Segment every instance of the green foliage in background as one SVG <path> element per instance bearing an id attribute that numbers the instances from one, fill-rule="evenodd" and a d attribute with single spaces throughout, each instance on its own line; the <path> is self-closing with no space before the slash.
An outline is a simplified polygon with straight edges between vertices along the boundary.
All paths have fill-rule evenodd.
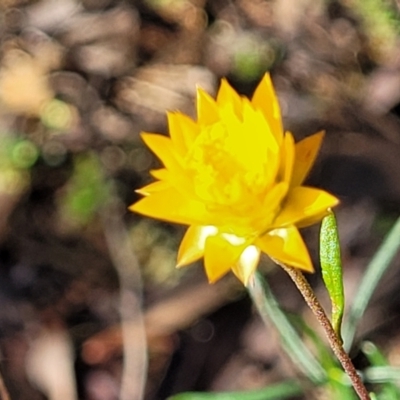
<path id="1" fill-rule="evenodd" d="M 347 7 L 352 9 L 359 17 L 369 39 L 372 50 L 378 58 L 382 52 L 393 51 L 398 39 L 397 38 L 400 31 L 400 16 L 397 3 L 389 0 L 351 0 L 344 3 Z"/>
<path id="2" fill-rule="evenodd" d="M 74 168 L 73 173 L 62 193 L 60 200 L 60 209 L 64 219 L 73 225 L 84 226 L 88 224 L 94 217 L 99 208 L 104 205 L 109 197 L 109 186 L 105 178 L 101 162 L 95 153 L 88 153 L 74 157 Z"/>
<path id="3" fill-rule="evenodd" d="M 30 179 L 29 170 L 36 162 L 39 156 L 39 150 L 35 144 L 30 140 L 11 137 L 5 134 L 0 140 L 0 188 L 2 193 L 15 194 L 19 193 L 28 187 L 30 183 Z"/>

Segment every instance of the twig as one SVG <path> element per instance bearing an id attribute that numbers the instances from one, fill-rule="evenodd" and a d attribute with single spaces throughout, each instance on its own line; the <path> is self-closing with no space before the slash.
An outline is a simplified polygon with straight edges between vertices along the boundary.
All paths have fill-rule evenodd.
<path id="1" fill-rule="evenodd" d="M 0 375 L 0 396 L 1 400 L 10 400 L 10 396 L 6 387 L 1 373 Z"/>
<path id="2" fill-rule="evenodd" d="M 142 308 L 142 289 L 141 276 L 138 261 L 129 242 L 129 237 L 122 221 L 123 206 L 115 196 L 114 198 L 102 213 L 104 231 L 109 251 L 120 281 L 120 309 L 124 356 L 122 378 L 119 400 L 143 400 L 147 373 L 147 343 Z"/>

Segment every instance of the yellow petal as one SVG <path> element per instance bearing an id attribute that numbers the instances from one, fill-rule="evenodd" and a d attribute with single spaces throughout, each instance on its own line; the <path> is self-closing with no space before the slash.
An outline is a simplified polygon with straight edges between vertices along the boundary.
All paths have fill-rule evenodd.
<path id="1" fill-rule="evenodd" d="M 173 222 L 188 225 L 200 225 L 210 220 L 211 216 L 204 204 L 200 202 L 183 195 L 174 188 L 170 188 L 157 192 L 151 193 L 151 195 L 144 198 L 129 207 L 130 210 L 147 216 L 170 222 Z"/>
<path id="2" fill-rule="evenodd" d="M 180 245 L 178 253 L 177 267 L 181 267 L 194 262 L 198 260 L 204 256 L 205 242 L 208 236 L 212 235 L 216 235 L 218 231 L 216 227 L 210 226 L 203 226 L 193 225 L 188 228 L 185 234 Z"/>
<path id="3" fill-rule="evenodd" d="M 260 109 L 263 113 L 268 122 L 271 127 L 271 130 L 278 142 L 281 143 L 283 135 L 283 128 L 282 124 L 280 107 L 278 101 L 271 79 L 269 74 L 266 73 L 256 89 L 252 98 L 252 103 L 254 107 Z"/>
<path id="4" fill-rule="evenodd" d="M 159 180 L 168 180 L 170 174 L 168 170 L 164 168 L 160 168 L 162 169 L 151 170 L 150 173 L 153 177 Z"/>
<path id="5" fill-rule="evenodd" d="M 222 235 L 208 236 L 205 242 L 204 264 L 207 276 L 210 283 L 213 283 L 222 277 L 235 265 L 244 249 L 247 245 L 246 243 L 234 245 L 223 236 Z"/>
<path id="6" fill-rule="evenodd" d="M 255 243 L 259 248 L 271 258 L 279 263 L 281 263 L 304 270 L 308 272 L 315 272 L 306 246 L 301 236 L 296 227 L 291 226 L 287 228 L 277 229 L 257 239 Z"/>
<path id="7" fill-rule="evenodd" d="M 275 220 L 273 224 L 276 228 L 283 227 L 288 225 L 301 223 L 302 220 L 306 220 L 310 218 L 321 214 L 328 209 L 338 204 L 338 199 L 325 191 L 318 189 L 301 186 L 300 187 L 296 187 L 290 190 L 284 204 L 283 208 Z"/>
<path id="8" fill-rule="evenodd" d="M 258 222 L 261 226 L 257 230 L 263 229 L 263 227 L 268 226 L 272 223 L 275 216 L 280 206 L 283 199 L 286 196 L 289 185 L 285 182 L 281 182 L 273 187 L 272 189 L 267 192 L 261 206 L 262 214 L 261 219 L 257 214 L 257 218 L 254 222 L 255 226 Z"/>
<path id="9" fill-rule="evenodd" d="M 210 95 L 200 88 L 197 88 L 197 120 L 198 124 L 205 125 L 209 125 L 214 123 L 219 120 L 219 114 L 217 105 L 214 99 Z"/>
<path id="10" fill-rule="evenodd" d="M 221 130 L 222 135 L 226 136 L 227 131 L 230 141 L 240 142 L 243 146 L 243 127 L 241 119 L 240 120 L 241 116 L 236 113 L 233 107 L 226 106 L 228 107 L 221 107 L 219 110 L 219 116 L 221 123 L 219 124 L 214 124 L 213 126 L 219 125 Z"/>
<path id="11" fill-rule="evenodd" d="M 291 180 L 292 175 L 295 156 L 295 149 L 294 138 L 290 132 L 286 132 L 285 135 L 283 144 L 282 149 L 282 164 L 283 162 L 282 169 L 282 180 L 289 183 Z"/>
<path id="12" fill-rule="evenodd" d="M 162 181 L 157 181 L 145 186 L 145 187 L 136 190 L 136 193 L 138 193 L 142 195 L 147 196 L 151 195 L 153 193 L 168 189 L 170 188 L 170 184 L 168 182 Z"/>
<path id="13" fill-rule="evenodd" d="M 247 98 L 242 99 L 243 109 L 243 116 L 244 128 L 249 141 L 253 141 L 252 145 L 261 151 L 264 151 L 264 155 L 266 149 L 270 152 L 277 154 L 279 153 L 279 145 L 271 129 L 271 127 L 263 114 L 260 110 L 254 108 Z"/>
<path id="14" fill-rule="evenodd" d="M 221 84 L 217 96 L 217 105 L 222 108 L 227 107 L 232 107 L 235 113 L 240 118 L 242 114 L 242 99 L 237 93 L 229 84 L 226 79 L 222 79 Z"/>
<path id="15" fill-rule="evenodd" d="M 295 224 L 297 228 L 302 228 L 310 226 L 319 222 L 322 221 L 323 218 L 329 214 L 330 210 L 331 209 L 327 209 L 320 213 L 308 218 L 304 219 L 303 219 Z"/>
<path id="16" fill-rule="evenodd" d="M 301 185 L 307 176 L 310 170 L 314 163 L 321 146 L 325 133 L 324 131 L 321 131 L 304 139 L 297 143 L 295 147 L 295 159 L 292 179 L 291 184 L 292 187 L 296 186 Z"/>
<path id="17" fill-rule="evenodd" d="M 167 114 L 169 130 L 171 138 L 177 151 L 183 156 L 185 156 L 187 152 L 191 147 L 198 133 L 198 127 L 195 122 L 185 115 L 180 113 L 174 112 L 168 112 Z"/>
<path id="18" fill-rule="evenodd" d="M 192 176 L 189 174 L 185 174 L 183 170 L 175 171 L 168 170 L 164 168 L 159 169 L 150 171 L 150 174 L 157 179 L 165 182 L 168 186 L 175 187 L 178 191 L 186 196 L 190 197 L 194 196 Z M 164 187 L 167 188 L 167 186 Z"/>
<path id="19" fill-rule="evenodd" d="M 178 156 L 174 148 L 173 143 L 170 138 L 159 134 L 146 133 L 142 133 L 141 136 L 143 140 L 146 144 L 156 155 L 162 162 L 166 168 L 176 173 L 180 173 L 181 169 L 181 166 L 178 160 Z"/>
<path id="20" fill-rule="evenodd" d="M 241 280 L 244 285 L 247 286 L 251 277 L 255 271 L 258 265 L 260 257 L 260 249 L 253 245 L 249 245 L 251 246 L 246 247 L 240 256 L 238 261 L 232 268 L 232 270 L 239 280 Z"/>

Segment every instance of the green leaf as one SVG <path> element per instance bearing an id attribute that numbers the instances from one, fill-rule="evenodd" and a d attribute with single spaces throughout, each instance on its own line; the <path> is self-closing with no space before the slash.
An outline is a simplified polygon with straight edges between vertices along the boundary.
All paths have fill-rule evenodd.
<path id="1" fill-rule="evenodd" d="M 390 264 L 390 263 L 396 254 L 400 246 L 400 219 L 399 217 L 385 238 L 382 244 L 370 262 L 367 268 L 354 299 L 345 325 L 344 323 L 343 335 L 346 349 L 350 349 L 353 341 L 357 325 L 363 315 L 368 304 L 382 276 Z"/>
<path id="2" fill-rule="evenodd" d="M 235 392 L 209 393 L 203 393 L 189 392 L 175 395 L 167 399 L 170 400 L 281 400 L 300 395 L 303 391 L 299 383 L 295 381 L 289 381 L 272 385 L 262 389 L 258 390 Z"/>
<path id="3" fill-rule="evenodd" d="M 326 373 L 320 364 L 309 350 L 287 318 L 285 314 L 280 308 L 277 301 L 272 292 L 267 282 L 260 273 L 255 272 L 253 284 L 247 286 L 247 288 L 260 316 L 265 324 L 272 323 L 280 335 L 282 346 L 286 353 L 299 368 L 310 380 L 316 384 L 326 381 Z"/>
<path id="4" fill-rule="evenodd" d="M 400 375 L 400 367 L 382 366 L 380 367 L 368 367 L 363 371 L 363 375 L 366 381 L 372 383 L 398 382 Z M 395 400 L 399 399 L 398 395 Z"/>
<path id="5" fill-rule="evenodd" d="M 393 382 L 397 381 L 399 376 L 400 370 L 397 368 L 390 367 L 386 358 L 372 342 L 364 342 L 361 349 L 368 359 L 372 366 L 365 371 L 365 377 L 367 381 L 383 382 L 382 389 L 379 394 L 379 399 L 384 400 L 397 400 L 400 396 L 400 390 Z"/>
<path id="6" fill-rule="evenodd" d="M 332 305 L 332 326 L 339 337 L 341 337 L 341 327 L 344 309 L 344 293 L 342 267 L 340 251 L 340 246 L 337 227 L 336 219 L 332 211 L 322 221 L 320 236 L 320 260 L 322 272 L 322 276 L 326 287 L 329 294 Z"/>

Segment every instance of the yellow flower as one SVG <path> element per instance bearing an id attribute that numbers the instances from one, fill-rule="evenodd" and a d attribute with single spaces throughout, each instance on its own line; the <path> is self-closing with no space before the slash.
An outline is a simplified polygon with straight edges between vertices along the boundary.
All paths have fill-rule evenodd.
<path id="1" fill-rule="evenodd" d="M 171 222 L 189 225 L 178 252 L 178 267 L 184 266 L 204 257 L 205 270 L 210 282 L 215 282 L 231 270 L 246 285 L 257 267 L 261 251 L 278 262 L 311 272 L 313 268 L 308 251 L 298 230 L 319 221 L 339 200 L 323 190 L 301 186 L 317 156 L 324 134 L 319 132 L 295 144 L 291 133 L 283 131 L 280 109 L 270 77 L 267 73 L 258 86 L 251 100 L 238 95 L 227 82 L 223 79 L 215 100 L 201 89 L 197 90 L 197 122 L 178 112 L 168 112 L 170 138 L 159 134 L 143 133 L 141 138 L 163 163 L 165 167 L 151 172 L 157 180 L 137 191 L 145 197 L 130 206 L 130 210 L 148 216 Z"/>

